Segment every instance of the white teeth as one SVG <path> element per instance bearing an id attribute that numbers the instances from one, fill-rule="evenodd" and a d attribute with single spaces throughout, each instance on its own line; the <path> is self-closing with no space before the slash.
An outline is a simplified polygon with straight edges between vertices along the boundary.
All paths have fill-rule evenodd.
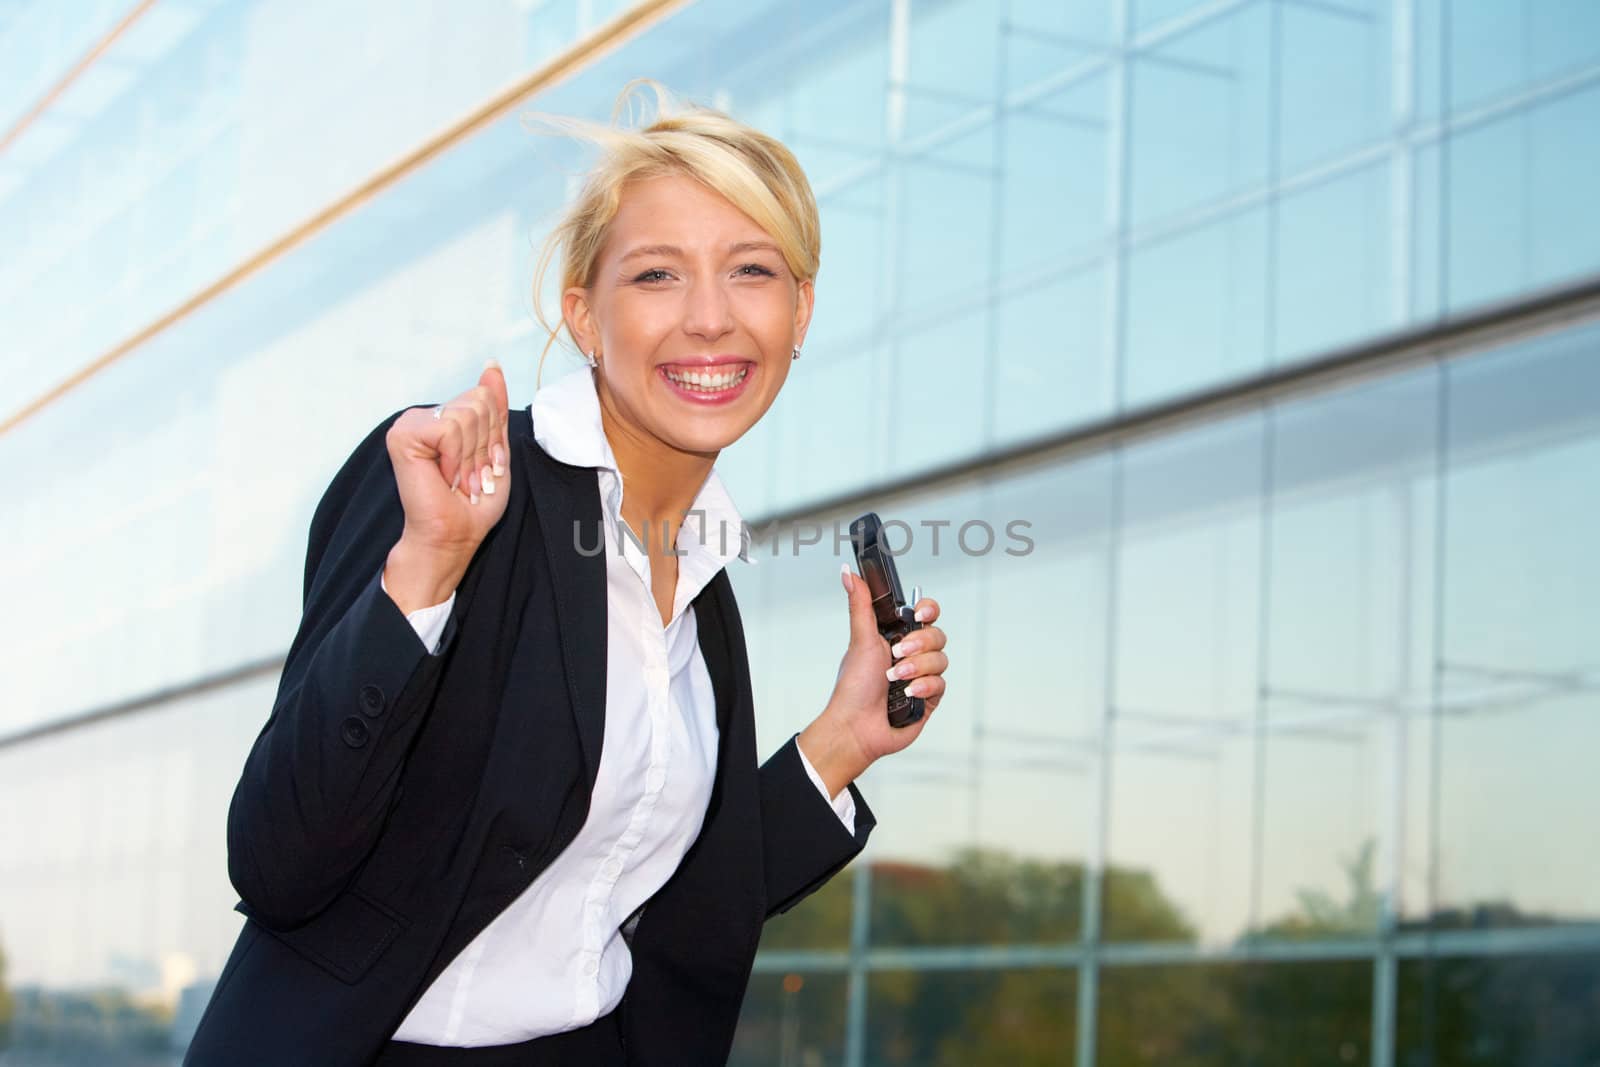
<path id="1" fill-rule="evenodd" d="M 748 371 L 748 366 L 743 366 L 737 372 L 717 374 L 696 371 L 688 372 L 666 372 L 667 377 L 678 384 L 692 388 L 696 391 L 720 391 L 736 385 L 744 379 Z"/>

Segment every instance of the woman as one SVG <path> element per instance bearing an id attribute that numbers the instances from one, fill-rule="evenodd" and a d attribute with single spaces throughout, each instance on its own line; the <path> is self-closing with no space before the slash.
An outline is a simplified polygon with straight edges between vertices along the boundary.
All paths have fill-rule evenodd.
<path id="1" fill-rule="evenodd" d="M 447 404 L 406 409 L 373 429 L 335 478 L 312 520 L 303 613 L 272 712 L 249 757 L 228 814 L 229 867 L 247 919 L 185 1061 L 196 1064 L 706 1064 L 726 1061 L 763 920 L 795 905 L 858 854 L 876 820 L 853 782 L 874 760 L 910 745 L 929 720 L 897 730 L 885 718 L 887 675 L 895 662 L 931 714 L 944 693 L 945 634 L 931 624 L 892 651 L 876 632 L 865 585 L 844 566 L 850 636 L 833 690 L 814 721 L 757 768 L 752 697 L 743 633 L 725 565 L 744 553 L 741 522 L 712 465 L 776 400 L 810 323 L 820 235 L 814 198 L 795 158 L 778 142 L 714 110 L 694 108 L 663 115 L 642 131 L 584 127 L 606 150 L 546 250 L 563 248 L 562 321 L 592 368 L 541 390 L 528 411 L 510 412 L 499 367 Z M 917 617 L 933 624 L 940 608 L 924 598 Z"/>

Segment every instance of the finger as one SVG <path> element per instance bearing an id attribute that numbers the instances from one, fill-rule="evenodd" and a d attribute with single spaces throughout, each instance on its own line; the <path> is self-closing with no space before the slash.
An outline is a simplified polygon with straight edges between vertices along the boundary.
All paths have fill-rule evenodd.
<path id="1" fill-rule="evenodd" d="M 878 633 L 871 606 L 871 596 L 864 580 L 854 574 L 847 563 L 841 565 L 841 580 L 847 591 L 850 628 L 850 642 L 852 646 L 870 647 L 874 643 L 882 644 L 882 639 Z"/>
<path id="2" fill-rule="evenodd" d="M 487 361 L 478 383 L 488 390 L 491 405 L 502 417 L 509 409 L 508 390 L 503 370 L 497 360 L 491 358 Z"/>
<path id="3" fill-rule="evenodd" d="M 498 405 L 498 399 L 491 389 L 480 382 L 473 390 L 474 395 L 480 403 L 477 408 L 486 420 L 487 427 L 484 448 L 487 464 L 492 468 L 501 467 L 499 470 L 491 469 L 491 477 L 497 477 L 503 474 L 503 464 L 495 457 L 495 446 L 502 441 L 504 432 L 505 412 Z"/>
<path id="4" fill-rule="evenodd" d="M 936 674 L 916 679 L 906 687 L 905 692 L 910 696 L 924 699 L 925 705 L 924 710 L 925 714 L 931 711 L 933 706 L 937 704 L 946 691 L 946 684 L 944 679 Z"/>
<path id="5" fill-rule="evenodd" d="M 441 476 L 453 490 L 461 486 L 466 469 L 464 438 L 459 425 L 446 410 L 441 416 L 434 444 L 439 456 L 438 464 Z"/>
<path id="6" fill-rule="evenodd" d="M 913 679 L 942 674 L 948 667 L 949 662 L 946 654 L 941 651 L 930 651 L 904 658 L 895 663 L 887 672 L 889 680 L 902 679 Z"/>
<path id="7" fill-rule="evenodd" d="M 924 623 L 931 623 L 937 620 L 940 610 L 938 603 L 933 598 L 923 597 L 914 606 L 914 617 L 916 621 Z"/>
<path id="8" fill-rule="evenodd" d="M 891 647 L 891 653 L 898 659 L 921 652 L 935 650 L 945 647 L 948 638 L 944 631 L 934 626 L 926 626 L 913 632 Z"/>
<path id="9" fill-rule="evenodd" d="M 494 423 L 491 401 L 486 388 L 479 386 L 468 392 L 468 401 L 474 414 L 473 427 L 476 439 L 473 457 L 473 463 L 484 495 L 494 495 L 498 487 L 494 477 L 491 450 L 500 433 Z"/>
<path id="10" fill-rule="evenodd" d="M 481 464 L 476 462 L 478 415 L 465 397 L 458 397 L 445 406 L 440 421 L 444 425 L 440 438 L 441 460 L 448 456 L 448 464 L 441 462 L 441 474 L 449 479 L 452 489 L 458 489 L 473 503 L 478 502 L 482 489 L 478 474 Z"/>
<path id="11" fill-rule="evenodd" d="M 490 457 L 493 476 L 504 477 L 509 457 L 508 415 L 509 409 L 508 390 L 503 370 L 497 360 L 491 357 L 487 362 L 479 380 L 479 385 L 485 392 L 491 416 L 491 435 Z"/>

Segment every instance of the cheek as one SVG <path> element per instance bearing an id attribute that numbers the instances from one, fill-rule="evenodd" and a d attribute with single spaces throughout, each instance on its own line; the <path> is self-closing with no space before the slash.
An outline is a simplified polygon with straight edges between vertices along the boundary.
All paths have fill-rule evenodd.
<path id="1" fill-rule="evenodd" d="M 655 339 L 673 328 L 680 318 L 674 301 L 664 294 L 623 293 L 615 300 L 607 329 L 615 344 L 631 350 L 654 347 Z"/>
<path id="2" fill-rule="evenodd" d="M 746 304 L 746 320 L 763 345 L 770 348 L 775 355 L 779 350 L 786 351 L 794 328 L 795 306 L 791 295 L 776 288 L 772 291 L 756 294 Z"/>

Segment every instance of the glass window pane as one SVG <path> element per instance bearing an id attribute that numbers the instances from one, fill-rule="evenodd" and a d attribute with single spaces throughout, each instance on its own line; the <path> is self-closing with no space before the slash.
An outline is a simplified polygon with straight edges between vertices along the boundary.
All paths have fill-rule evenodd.
<path id="1" fill-rule="evenodd" d="M 1473 1067 L 1538 1067 L 1594 1062 L 1600 1058 L 1600 1014 L 1594 1007 L 1600 1000 L 1600 956 L 1588 952 L 1551 957 L 1516 955 L 1494 958 L 1457 958 L 1402 961 L 1399 969 L 1395 1063 L 1400 1065 L 1469 1064 Z"/>
<path id="2" fill-rule="evenodd" d="M 1148 403 L 1261 370 L 1266 365 L 1267 223 L 1265 210 L 1251 210 L 1132 251 L 1129 266 L 1123 400 L 1128 407 Z"/>
<path id="3" fill-rule="evenodd" d="M 1097 1061 L 1102 1064 L 1151 1065 L 1183 1064 L 1187 1067 L 1236 1067 L 1240 1064 L 1292 1064 L 1296 1067 L 1342 1067 L 1369 1062 L 1372 964 L 1364 962 L 1172 965 L 1109 968 L 1101 974 Z"/>
<path id="4" fill-rule="evenodd" d="M 787 1067 L 793 1065 L 840 1063 L 844 1061 L 848 978 L 842 974 L 795 971 L 755 973 L 749 982 L 728 1063 L 730 1067 Z"/>
<path id="5" fill-rule="evenodd" d="M 1105 269 L 1094 268 L 1058 279 L 1002 300 L 993 312 L 998 316 L 996 354 L 992 370 L 996 446 L 1027 440 L 1111 414 L 1115 401 L 1115 367 L 1107 336 L 1110 317 Z"/>
<path id="6" fill-rule="evenodd" d="M 1195 942 L 1213 945 L 1228 944 L 1245 932 L 1250 922 L 1251 842 L 1255 748 L 1248 736 L 1200 727 L 1142 723 L 1124 726 L 1119 720 L 1111 759 L 1107 854 L 1101 905 L 1104 940 L 1123 942 Z"/>
<path id="7" fill-rule="evenodd" d="M 1270 64 L 1268 4 L 1246 4 L 1135 55 L 1132 70 L 1130 146 L 1130 207 L 1132 223 L 1138 227 L 1260 183 L 1268 172 L 1268 77 Z"/>
<path id="8" fill-rule="evenodd" d="M 1390 124 L 1392 48 L 1390 21 L 1393 9 L 1388 0 L 1358 0 L 1336 4 L 1281 6 L 1282 54 L 1279 61 L 1282 84 L 1278 131 L 1281 173 L 1289 176 L 1321 160 L 1341 155 L 1382 137 Z"/>
<path id="9" fill-rule="evenodd" d="M 1076 971 L 1040 968 L 1035 970 L 875 972 L 869 980 L 865 1063 L 875 1065 L 938 1065 L 942 1067 L 986 1063 L 1039 1067 L 1074 1063 Z"/>
<path id="10" fill-rule="evenodd" d="M 1392 243 L 1397 236 L 1391 213 L 1390 167 L 1378 166 L 1352 173 L 1285 197 L 1278 207 L 1277 336 L 1275 359 L 1287 360 L 1328 351 L 1366 337 L 1378 335 L 1399 325 L 1408 310 L 1397 304 Z"/>
<path id="11" fill-rule="evenodd" d="M 1107 109 L 1107 75 L 1094 74 L 1008 112 L 1003 122 L 1001 270 L 1020 279 L 1043 281 L 1059 276 L 1065 264 L 1097 254 L 1111 222 L 1107 212 L 1107 152 L 1112 140 Z"/>
<path id="12" fill-rule="evenodd" d="M 1454 308 L 1570 280 L 1600 267 L 1600 216 L 1585 192 L 1589 179 L 1600 167 L 1600 88 L 1560 95 L 1453 136 L 1448 151 L 1449 298 Z"/>
<path id="13" fill-rule="evenodd" d="M 1445 693 L 1440 724 L 1437 922 L 1504 925 L 1600 916 L 1600 852 L 1573 844 L 1587 839 L 1600 814 L 1600 793 L 1588 758 L 1600 745 L 1600 722 L 1595 691 L 1600 669 L 1591 635 L 1600 582 L 1600 513 L 1583 490 L 1600 464 L 1600 330 L 1592 328 L 1530 342 L 1506 352 L 1448 366 L 1448 480 L 1445 487 L 1442 681 Z"/>

